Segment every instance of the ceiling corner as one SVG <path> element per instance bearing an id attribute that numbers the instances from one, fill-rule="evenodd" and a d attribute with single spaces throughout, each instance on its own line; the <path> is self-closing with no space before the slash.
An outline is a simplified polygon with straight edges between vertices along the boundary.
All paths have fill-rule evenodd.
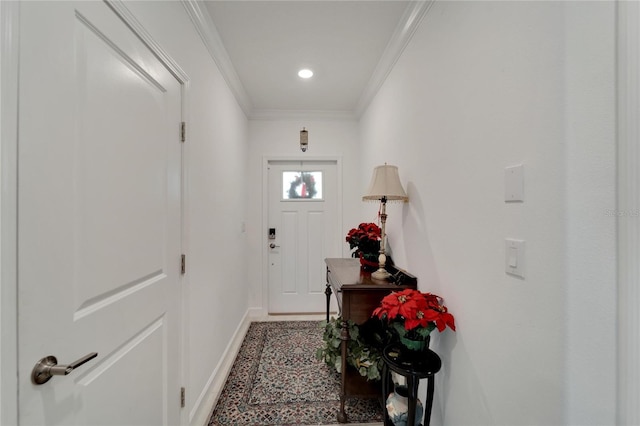
<path id="1" fill-rule="evenodd" d="M 236 71 L 224 46 L 207 8 L 203 6 L 201 1 L 193 0 L 181 0 L 188 14 L 205 45 L 210 55 L 219 68 L 220 72 L 230 88 L 241 108 L 247 117 L 251 116 L 253 112 L 253 105 Z"/>
<path id="2" fill-rule="evenodd" d="M 380 59 L 369 81 L 365 87 L 355 109 L 355 116 L 359 118 L 364 112 L 383 84 L 415 32 L 423 18 L 429 11 L 435 0 L 420 0 L 422 1 L 411 2 L 407 7 Z"/>
<path id="3" fill-rule="evenodd" d="M 255 109 L 249 117 L 250 120 L 322 120 L 345 121 L 353 121 L 357 120 L 356 114 L 352 111 L 331 110 L 329 111 L 319 110 L 286 110 L 264 109 Z"/>

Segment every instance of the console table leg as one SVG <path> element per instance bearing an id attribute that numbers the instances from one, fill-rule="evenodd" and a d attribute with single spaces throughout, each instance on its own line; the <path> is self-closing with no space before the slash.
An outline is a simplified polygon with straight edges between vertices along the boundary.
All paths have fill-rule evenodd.
<path id="1" fill-rule="evenodd" d="M 326 319 L 328 323 L 329 321 L 330 307 L 330 301 L 332 292 L 330 283 L 328 283 L 327 282 L 325 291 L 326 299 Z"/>
<path id="2" fill-rule="evenodd" d="M 341 380 L 340 403 L 340 407 L 337 416 L 338 423 L 347 423 L 347 416 L 345 411 L 346 389 L 346 378 L 347 364 L 346 360 L 347 356 L 347 348 L 349 339 L 350 339 L 347 320 L 343 320 L 341 326 L 341 332 L 340 336 L 341 342 Z"/>

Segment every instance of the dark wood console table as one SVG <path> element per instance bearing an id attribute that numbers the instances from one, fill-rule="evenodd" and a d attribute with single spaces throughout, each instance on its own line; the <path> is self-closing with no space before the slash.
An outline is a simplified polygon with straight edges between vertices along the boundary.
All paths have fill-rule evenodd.
<path id="1" fill-rule="evenodd" d="M 340 405 L 337 418 L 340 423 L 344 423 L 348 421 L 345 411 L 345 401 L 347 397 L 379 397 L 380 389 L 354 371 L 347 369 L 347 342 L 350 338 L 346 321 L 350 320 L 358 324 L 362 324 L 370 318 L 373 311 L 379 304 L 382 298 L 392 292 L 408 288 L 417 289 L 417 278 L 405 271 L 390 265 L 386 268 L 390 273 L 396 275 L 399 285 L 394 282 L 376 280 L 371 278 L 371 273 L 361 269 L 359 259 L 347 258 L 329 258 L 325 260 L 327 268 L 326 274 L 327 320 L 329 320 L 329 309 L 331 294 L 335 293 L 338 305 L 338 314 L 342 320 L 341 338 L 342 342 L 341 347 L 342 355 Z"/>

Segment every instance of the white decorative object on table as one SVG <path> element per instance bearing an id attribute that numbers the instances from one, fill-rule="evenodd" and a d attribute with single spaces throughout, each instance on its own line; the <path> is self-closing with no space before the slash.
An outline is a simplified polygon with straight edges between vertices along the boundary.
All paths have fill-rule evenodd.
<path id="1" fill-rule="evenodd" d="M 424 409 L 421 401 L 417 398 L 416 405 L 416 409 L 414 425 L 408 425 L 408 389 L 405 385 L 396 385 L 394 387 L 394 392 L 390 393 L 386 401 L 386 408 L 389 418 L 394 425 L 395 426 L 419 426 L 422 419 Z"/>

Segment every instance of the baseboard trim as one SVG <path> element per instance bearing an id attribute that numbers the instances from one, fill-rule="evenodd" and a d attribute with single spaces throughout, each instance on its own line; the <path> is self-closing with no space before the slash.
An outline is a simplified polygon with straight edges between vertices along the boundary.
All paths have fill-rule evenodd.
<path id="1" fill-rule="evenodd" d="M 267 315 L 267 310 L 261 307 L 251 307 L 253 308 L 249 308 L 247 312 L 248 316 L 252 319 L 261 318 Z"/>
<path id="2" fill-rule="evenodd" d="M 242 343 L 250 324 L 253 319 L 252 314 L 252 309 L 248 309 L 234 333 L 222 356 L 220 361 L 209 378 L 202 392 L 197 399 L 189 416 L 189 424 L 192 426 L 206 426 L 212 412 L 219 398 L 232 367 L 233 363 Z"/>

